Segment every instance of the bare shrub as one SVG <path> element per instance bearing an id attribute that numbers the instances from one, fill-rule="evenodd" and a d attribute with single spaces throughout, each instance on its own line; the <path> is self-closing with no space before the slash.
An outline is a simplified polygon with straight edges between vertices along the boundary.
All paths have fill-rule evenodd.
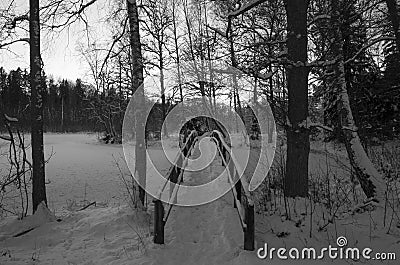
<path id="1" fill-rule="evenodd" d="M 1 118 L 6 132 L 5 134 L 0 136 L 0 162 L 2 165 L 0 173 L 0 213 L 2 216 L 7 214 L 18 215 L 22 220 L 27 214 L 29 206 L 29 191 L 31 176 L 30 177 L 32 166 L 27 157 L 27 151 L 29 147 L 26 145 L 24 135 L 18 128 L 18 120 L 3 114 Z"/>

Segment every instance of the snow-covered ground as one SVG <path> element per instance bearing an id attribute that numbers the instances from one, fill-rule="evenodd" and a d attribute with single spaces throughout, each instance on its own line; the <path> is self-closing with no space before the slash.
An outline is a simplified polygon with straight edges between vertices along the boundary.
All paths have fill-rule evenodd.
<path id="1" fill-rule="evenodd" d="M 51 210 L 57 209 L 55 218 L 50 211 L 41 210 L 35 215 L 21 221 L 11 216 L 0 221 L 0 264 L 20 265 L 25 264 L 83 264 L 87 265 L 102 264 L 164 265 L 171 264 L 205 265 L 242 264 L 256 265 L 260 264 L 398 264 L 398 260 L 390 262 L 373 261 L 329 260 L 308 261 L 294 260 L 262 260 L 257 257 L 256 252 L 243 251 L 243 234 L 238 215 L 233 205 L 233 198 L 230 192 L 217 200 L 205 205 L 192 207 L 174 207 L 166 225 L 165 236 L 165 245 L 153 245 L 152 240 L 153 227 L 151 209 L 147 214 L 130 208 L 124 196 L 125 190 L 119 178 L 120 173 L 113 158 L 119 159 L 123 173 L 129 173 L 122 159 L 122 147 L 117 145 L 106 145 L 98 143 L 95 135 L 46 135 L 47 155 L 53 146 L 54 153 L 47 167 L 49 201 Z M 330 244 L 335 246 L 337 236 L 346 236 L 350 246 L 370 247 L 376 251 L 396 252 L 399 260 L 400 241 L 399 230 L 394 223 L 390 232 L 386 234 L 387 228 L 382 228 L 382 209 L 372 212 L 349 214 L 338 213 L 333 222 L 326 225 L 322 222 L 328 218 L 328 213 L 318 205 L 311 205 L 308 200 L 288 201 L 292 219 L 287 220 L 283 209 L 272 208 L 272 201 L 269 210 L 256 215 L 256 247 L 263 247 L 265 242 L 271 247 L 317 247 L 326 247 Z M 222 169 L 220 161 L 217 157 L 210 167 L 198 172 L 184 172 L 185 185 L 198 185 L 214 178 Z M 95 201 L 99 203 L 80 212 L 70 206 L 72 201 L 79 202 L 83 200 Z M 312 153 L 310 165 L 316 167 L 323 162 L 323 156 Z M 168 162 L 160 158 L 159 167 L 168 167 Z M 203 159 L 196 159 L 191 163 L 203 163 Z M 204 150 L 214 150 L 212 146 L 205 146 Z M 312 221 L 310 223 L 310 209 L 313 209 Z M 34 228 L 25 234 L 20 233 Z"/>
<path id="2" fill-rule="evenodd" d="M 158 247 L 152 243 L 150 234 L 152 233 L 151 218 L 149 214 L 137 212 L 125 205 L 110 205 L 101 207 L 89 208 L 83 211 L 63 211 L 58 221 L 50 217 L 51 213 L 40 211 L 35 215 L 20 221 L 11 216 L 2 221 L 0 231 L 0 264 L 236 264 L 244 264 L 240 260 L 241 253 L 246 253 L 242 250 L 242 233 L 238 216 L 232 205 L 232 198 L 230 193 L 216 201 L 206 205 L 194 207 L 174 207 L 166 227 L 166 244 Z M 48 188 L 50 197 L 54 198 L 56 194 L 64 189 L 63 195 L 72 200 L 83 199 L 75 189 L 82 189 L 82 182 L 93 188 L 102 189 L 110 193 L 122 193 L 124 189 L 118 189 L 118 179 L 106 180 L 105 175 L 118 174 L 112 167 L 112 156 L 122 152 L 118 147 L 97 144 L 92 136 L 88 137 L 73 135 L 52 135 L 46 139 L 46 145 L 54 147 L 54 154 L 47 171 L 54 189 Z M 211 179 L 218 169 L 222 169 L 218 160 L 209 169 L 185 174 L 185 185 L 197 185 Z M 98 193 L 92 194 L 88 189 L 87 196 L 99 201 L 109 195 Z M 71 175 L 75 178 L 63 180 L 61 173 L 56 173 L 57 166 L 61 168 L 65 178 Z M 54 200 L 55 204 L 62 206 L 62 199 Z M 26 234 L 18 235 L 31 228 L 35 228 Z M 47 223 L 41 226 L 36 225 L 42 221 Z M 200 160 L 194 160 L 194 163 L 204 163 Z M 95 174 L 102 174 L 98 179 Z M 101 169 L 109 171 L 101 173 Z M 66 187 L 70 192 L 65 191 Z"/>
<path id="3" fill-rule="evenodd" d="M 71 207 L 75 204 L 79 204 L 85 201 L 106 205 L 117 205 L 124 204 L 124 198 L 120 175 L 115 160 L 119 161 L 122 170 L 127 171 L 123 157 L 122 149 L 120 145 L 107 145 L 98 142 L 96 134 L 45 134 L 45 143 L 46 157 L 51 156 L 46 169 L 48 200 L 49 208 L 58 211 L 61 209 Z"/>

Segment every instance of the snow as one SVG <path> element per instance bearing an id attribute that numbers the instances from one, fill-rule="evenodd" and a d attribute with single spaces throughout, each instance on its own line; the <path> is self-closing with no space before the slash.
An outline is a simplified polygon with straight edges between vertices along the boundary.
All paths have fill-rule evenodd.
<path id="1" fill-rule="evenodd" d="M 13 117 L 11 117 L 6 114 L 4 114 L 5 119 L 9 122 L 18 122 L 18 119 Z"/>
<path id="2" fill-rule="evenodd" d="M 232 12 L 228 14 L 228 17 L 235 17 L 244 13 L 256 6 L 263 3 L 264 2 L 268 1 L 266 0 L 253 0 L 244 5 L 240 8 L 239 9 Z"/>
<path id="3" fill-rule="evenodd" d="M 4 240 L 13 237 L 17 237 L 21 234 L 32 229 L 38 228 L 42 225 L 47 223 L 56 221 L 56 218 L 54 214 L 50 212 L 50 210 L 46 207 L 44 203 L 40 203 L 38 208 L 34 215 L 26 217 L 22 220 L 14 219 L 8 219 L 12 221 L 2 225 L 1 230 L 0 236 L 0 240 Z"/>
<path id="4" fill-rule="evenodd" d="M 174 207 L 166 227 L 166 244 L 162 246 L 154 245 L 151 241 L 151 217 L 146 213 L 135 211 L 126 205 L 89 208 L 83 211 L 63 211 L 60 222 L 54 222 L 54 217 L 50 218 L 51 214 L 37 214 L 42 218 L 30 217 L 23 220 L 18 220 L 11 218 L 4 219 L 1 224 L 0 234 L 3 235 L 0 241 L 0 249 L 4 255 L 0 256 L 0 264 L 139 264 L 241 264 L 248 259 L 242 246 L 243 235 L 238 216 L 233 206 L 230 192 L 218 200 L 205 205 L 193 207 Z M 85 173 L 98 172 L 91 165 L 94 158 L 108 157 L 85 153 L 102 150 L 107 153 L 120 152 L 118 147 L 101 145 L 92 142 L 93 136 L 85 137 L 81 135 L 47 135 L 46 145 L 54 147 L 53 166 L 62 166 L 61 160 L 65 160 L 73 147 L 81 154 L 77 157 L 85 158 L 80 163 L 72 158 L 68 161 L 76 163 L 62 171 L 65 177 L 69 174 L 82 170 L 84 164 L 88 167 Z M 211 167 L 197 172 L 185 172 L 185 184 L 193 186 L 213 178 L 222 170 L 221 161 L 215 161 Z M 213 143 L 203 141 L 199 144 L 196 152 L 208 152 L 213 148 Z M 33 230 L 17 238 L 12 237 L 16 231 L 9 231 L 10 226 L 20 231 L 33 226 Z M 192 160 L 192 168 L 203 167 L 206 157 Z M 76 178 L 77 182 L 89 181 L 88 175 L 79 174 L 82 179 Z M 52 185 L 56 185 L 61 179 L 53 177 Z M 64 147 L 66 154 L 61 155 L 60 143 Z M 73 186 L 72 180 L 66 186 Z M 70 193 L 71 199 L 75 196 Z M 103 185 L 103 190 L 108 189 Z M 91 186 L 95 182 L 89 182 Z M 252 254 L 250 258 L 255 259 Z"/>
<path id="5" fill-rule="evenodd" d="M 46 184 L 47 196 L 49 208 L 58 213 L 68 210 L 81 208 L 91 202 L 95 201 L 97 205 L 110 206 L 118 206 L 126 203 L 126 189 L 121 180 L 121 175 L 115 161 L 116 160 L 120 166 L 123 174 L 129 178 L 130 174 L 128 167 L 126 165 L 121 145 L 109 145 L 98 142 L 97 134 L 45 134 L 44 138 L 45 150 L 45 159 L 49 159 L 46 168 Z M 155 158 L 155 162 L 158 168 L 168 167 L 169 165 L 161 155 L 162 153 L 160 147 L 155 147 L 150 150 Z M 0 156 L 0 165 L 5 165 L 7 157 Z M 25 135 L 26 143 L 30 144 L 30 135 Z M 30 149 L 27 155 L 30 159 Z M 0 139 L 0 147 L 3 142 Z M 4 152 L 3 147 L 0 152 Z"/>
<path id="6" fill-rule="evenodd" d="M 8 217 L 0 220 L 0 264 L 20 265 L 25 264 L 108 264 L 163 265 L 174 264 L 205 265 L 244 264 L 248 265 L 269 264 L 358 264 L 358 262 L 339 260 L 298 261 L 264 260 L 257 258 L 256 251 L 250 252 L 243 250 L 243 234 L 238 215 L 233 205 L 233 199 L 231 191 L 213 202 L 204 205 L 191 207 L 177 206 L 173 208 L 165 228 L 165 245 L 156 245 L 152 243 L 152 206 L 146 213 L 129 207 L 124 197 L 124 190 L 118 178 L 119 171 L 114 165 L 113 156 L 117 157 L 122 154 L 122 147 L 118 145 L 106 145 L 98 143 L 95 134 L 46 134 L 45 143 L 48 155 L 53 147 L 54 154 L 48 165 L 47 175 L 51 183 L 47 185 L 50 201 L 50 211 L 41 206 L 35 215 L 19 220 L 15 217 Z M 321 204 L 310 205 L 310 201 L 302 199 L 288 200 L 288 206 L 291 210 L 291 219 L 286 218 L 283 202 L 278 197 L 278 207 L 272 206 L 272 200 L 267 204 L 268 209 L 263 212 L 256 208 L 256 249 L 267 243 L 269 247 L 326 247 L 330 244 L 334 245 L 336 238 L 341 235 L 346 236 L 351 246 L 370 247 L 377 251 L 394 251 L 399 258 L 400 234 L 394 223 L 389 234 L 382 224 L 383 209 L 379 208 L 372 212 L 346 214 L 339 211 L 334 218 L 334 223 L 326 225 L 329 214 Z M 222 170 L 220 157 L 214 157 L 215 161 L 210 166 L 199 171 L 185 172 L 184 185 L 195 186 L 214 179 Z M 205 163 L 210 160 L 209 156 L 201 157 L 199 152 L 215 155 L 215 147 L 211 141 L 200 141 L 196 147 L 194 155 L 197 159 L 190 160 L 190 168 L 203 168 Z M 313 142 L 310 157 L 310 172 L 319 170 L 324 164 L 324 158 L 333 156 L 332 148 L 328 145 L 329 154 L 323 153 L 322 143 Z M 66 199 L 80 201 L 86 196 L 87 201 L 107 202 L 80 211 L 67 206 Z M 159 145 L 153 145 L 152 150 L 160 161 L 156 161 L 161 168 L 169 164 L 159 154 Z M 344 175 L 346 170 L 336 163 L 336 170 L 331 174 Z M 399 264 L 395 262 L 369 261 L 364 264 Z M 339 151 L 338 156 L 345 161 L 345 151 Z M 126 166 L 121 162 L 123 172 L 128 174 Z M 312 208 L 313 216 L 311 221 L 308 213 Z M 31 229 L 32 230 L 17 237 L 13 237 Z M 220 184 L 227 184 L 226 177 Z"/>
<path id="7" fill-rule="evenodd" d="M 107 145 L 98 143 L 96 134 L 89 135 L 81 134 L 46 134 L 44 139 L 45 143 L 46 157 L 51 157 L 46 168 L 46 179 L 51 182 L 46 186 L 48 193 L 48 201 L 50 208 L 58 211 L 72 204 L 84 201 L 94 201 L 108 205 L 117 205 L 124 203 L 120 180 L 120 174 L 115 164 L 113 157 L 118 160 L 125 174 L 129 172 L 124 163 L 122 149 L 121 145 Z"/>
<path id="8" fill-rule="evenodd" d="M 313 20 L 314 22 L 318 20 L 325 19 L 330 19 L 331 17 L 330 15 L 326 14 L 320 14 L 322 15 L 318 15 L 313 18 Z"/>
<path id="9" fill-rule="evenodd" d="M 135 212 L 127 207 L 108 207 L 85 210 L 81 212 L 71 212 L 64 216 L 61 222 L 53 222 L 45 224 L 18 238 L 11 238 L 0 242 L 0 248 L 3 253 L 0 259 L 0 264 L 88 264 L 131 264 L 131 257 L 143 255 L 144 245 L 148 243 L 148 223 L 149 217 L 142 213 Z M 142 235 L 145 241 L 140 240 Z M 1 229 L 3 233 L 4 224 Z"/>

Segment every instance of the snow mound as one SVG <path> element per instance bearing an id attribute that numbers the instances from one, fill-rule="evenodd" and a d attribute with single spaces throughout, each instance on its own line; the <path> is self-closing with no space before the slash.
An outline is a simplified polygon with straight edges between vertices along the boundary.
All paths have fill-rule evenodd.
<path id="1" fill-rule="evenodd" d="M 56 221 L 56 218 L 54 214 L 50 212 L 50 211 L 47 207 L 43 201 L 39 205 L 34 215 L 28 216 L 22 220 L 13 218 L 6 219 L 5 221 L 1 223 L 0 234 L 0 242 L 10 237 L 17 237 L 24 234 L 26 232 L 30 231 L 43 225 L 47 223 Z"/>
<path id="2" fill-rule="evenodd" d="M 36 227 L 33 225 L 51 221 L 29 232 L 14 238 L 15 233 L 7 232 L 11 236 L 0 242 L 0 264 L 18 265 L 25 264 L 39 264 L 43 265 L 62 264 L 83 264 L 87 265 L 100 264 L 115 265 L 142 264 L 131 261 L 141 257 L 151 245 L 149 216 L 145 213 L 131 209 L 128 205 L 124 206 L 88 209 L 83 211 L 65 212 L 62 218 L 62 222 L 51 222 L 55 218 L 44 207 L 39 210 L 36 216 L 30 216 L 29 226 L 23 228 Z M 21 223 L 28 221 L 26 220 L 15 221 L 7 224 L 8 229 L 14 228 L 17 224 L 22 227 Z M 1 227 L 2 232 L 7 231 L 7 227 Z"/>

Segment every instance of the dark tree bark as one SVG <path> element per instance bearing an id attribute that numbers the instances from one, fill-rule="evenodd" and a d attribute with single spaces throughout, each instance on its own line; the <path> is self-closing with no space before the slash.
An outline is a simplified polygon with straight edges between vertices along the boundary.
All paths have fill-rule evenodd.
<path id="1" fill-rule="evenodd" d="M 386 0 L 386 4 L 388 9 L 389 17 L 390 20 L 395 34 L 397 50 L 400 52 L 400 20 L 398 7 L 396 3 L 396 0 Z"/>
<path id="2" fill-rule="evenodd" d="M 289 125 L 287 131 L 287 155 L 286 168 L 287 170 L 284 182 L 284 191 L 286 196 L 291 197 L 308 197 L 308 162 L 310 146 L 309 139 L 309 132 L 305 125 L 308 117 L 308 70 L 306 66 L 307 58 L 307 18 L 308 0 L 286 0 L 287 23 L 288 39 L 287 43 L 289 64 L 287 68 L 287 77 L 289 104 L 288 109 L 288 115 Z"/>
<path id="3" fill-rule="evenodd" d="M 136 104 L 135 113 L 135 134 L 136 138 L 135 157 L 135 174 L 137 174 L 137 179 L 139 179 L 139 198 L 143 206 L 145 206 L 146 166 L 146 156 L 145 133 L 145 99 L 143 81 L 144 83 L 143 70 L 143 61 L 141 47 L 139 27 L 139 21 L 138 10 L 136 0 L 127 0 L 127 8 L 130 27 L 130 44 L 132 56 L 132 74 L 133 78 L 132 87 L 132 91 L 135 95 L 134 99 Z"/>
<path id="4" fill-rule="evenodd" d="M 30 0 L 30 18 L 29 22 L 30 38 L 30 76 L 31 98 L 31 134 L 32 156 L 33 171 L 32 180 L 32 192 L 33 214 L 37 209 L 38 205 L 43 202 L 47 205 L 45 181 L 45 165 L 43 139 L 43 98 L 42 98 L 44 89 L 42 79 L 42 63 L 40 49 L 40 31 L 39 8 L 39 0 Z"/>

